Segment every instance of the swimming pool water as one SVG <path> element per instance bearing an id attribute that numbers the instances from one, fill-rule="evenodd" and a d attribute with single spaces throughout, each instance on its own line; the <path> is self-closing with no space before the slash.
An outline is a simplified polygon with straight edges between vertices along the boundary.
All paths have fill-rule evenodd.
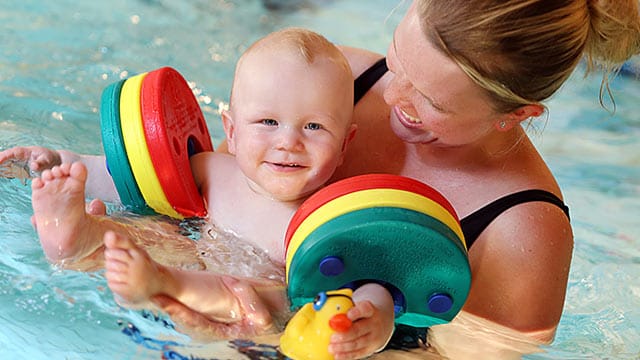
<path id="1" fill-rule="evenodd" d="M 258 0 L 191 0 L 182 2 L 153 0 L 99 2 L 6 0 L 0 12 L 0 150 L 15 145 L 39 144 L 86 153 L 102 154 L 98 114 L 100 94 L 105 86 L 123 77 L 165 66 L 174 66 L 192 83 L 216 144 L 223 137 L 216 110 L 227 102 L 235 60 L 252 41 L 269 32 L 288 25 L 307 26 L 322 33 L 335 42 L 384 52 L 403 9 L 387 18 L 396 3 L 388 1 L 326 0 L 280 1 L 295 5 L 276 11 L 269 10 Z M 611 83 L 617 107 L 613 116 L 598 105 L 599 78 L 597 74 L 584 79 L 577 73 L 549 103 L 549 118 L 532 137 L 559 180 L 571 212 L 576 241 L 566 305 L 555 342 L 525 359 L 637 359 L 640 355 L 640 244 L 638 218 L 640 207 L 640 81 L 630 76 L 620 76 Z M 58 270 L 47 263 L 30 223 L 30 188 L 18 180 L 0 179 L 0 354 L 6 359 L 129 359 L 189 356 L 196 358 L 252 358 L 248 350 L 261 350 L 264 357 L 275 356 L 272 348 L 243 342 L 195 343 L 171 328 L 170 323 L 149 313 L 126 310 L 116 304 L 101 273 L 82 273 Z"/>

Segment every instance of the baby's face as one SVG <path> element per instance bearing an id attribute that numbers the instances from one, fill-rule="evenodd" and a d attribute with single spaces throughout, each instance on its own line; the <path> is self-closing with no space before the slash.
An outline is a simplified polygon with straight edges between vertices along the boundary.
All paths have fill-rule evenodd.
<path id="1" fill-rule="evenodd" d="M 231 114 L 234 129 L 229 142 L 230 149 L 235 155 L 240 167 L 255 191 L 282 201 L 290 201 L 303 198 L 321 187 L 332 175 L 335 169 L 342 161 L 346 138 L 351 131 L 353 80 L 350 75 L 328 60 L 318 59 L 311 65 L 300 59 L 294 58 L 266 56 L 258 62 L 251 59 L 243 63 L 241 71 L 235 81 Z"/>

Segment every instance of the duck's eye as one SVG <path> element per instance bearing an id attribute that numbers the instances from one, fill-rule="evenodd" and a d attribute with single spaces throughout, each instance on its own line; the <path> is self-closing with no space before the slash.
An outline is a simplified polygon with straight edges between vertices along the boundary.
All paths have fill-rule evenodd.
<path id="1" fill-rule="evenodd" d="M 327 300 L 327 296 L 325 292 L 320 292 L 314 299 L 313 303 L 313 307 L 315 311 L 318 311 L 323 307 Z"/>

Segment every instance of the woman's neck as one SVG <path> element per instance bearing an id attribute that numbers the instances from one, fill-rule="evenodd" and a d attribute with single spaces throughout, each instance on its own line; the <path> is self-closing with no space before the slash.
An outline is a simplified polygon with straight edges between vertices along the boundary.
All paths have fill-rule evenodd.
<path id="1" fill-rule="evenodd" d="M 495 132 L 491 133 L 474 143 L 457 146 L 441 146 L 430 144 L 405 144 L 407 154 L 405 163 L 408 165 L 415 164 L 421 167 L 448 169 L 474 169 L 494 166 L 498 163 L 503 163 L 513 156 L 520 149 L 523 144 L 528 143 L 527 136 L 521 128 L 517 127 L 507 133 Z"/>

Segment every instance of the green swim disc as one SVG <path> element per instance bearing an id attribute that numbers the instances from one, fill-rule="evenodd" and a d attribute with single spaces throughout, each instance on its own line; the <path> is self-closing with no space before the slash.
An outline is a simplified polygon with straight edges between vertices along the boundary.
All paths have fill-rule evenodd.
<path id="1" fill-rule="evenodd" d="M 396 307 L 396 323 L 419 327 L 425 327 L 448 322 L 460 311 L 468 295 L 471 278 L 467 254 L 456 235 L 449 227 L 427 214 L 403 208 L 387 207 L 376 207 L 353 211 L 339 216 L 326 222 L 310 233 L 294 254 L 289 271 L 288 292 L 293 309 L 311 301 L 318 292 L 369 282 L 379 282 L 391 290 Z"/>
<path id="2" fill-rule="evenodd" d="M 143 214 L 151 214 L 155 213 L 146 203 L 139 189 L 130 166 L 124 144 L 120 119 L 120 97 L 122 86 L 126 80 L 122 80 L 111 84 L 104 89 L 101 96 L 100 115 L 101 133 L 104 151 L 107 161 L 107 168 L 112 177 L 114 183 L 122 203 L 126 208 L 136 213 Z"/>

